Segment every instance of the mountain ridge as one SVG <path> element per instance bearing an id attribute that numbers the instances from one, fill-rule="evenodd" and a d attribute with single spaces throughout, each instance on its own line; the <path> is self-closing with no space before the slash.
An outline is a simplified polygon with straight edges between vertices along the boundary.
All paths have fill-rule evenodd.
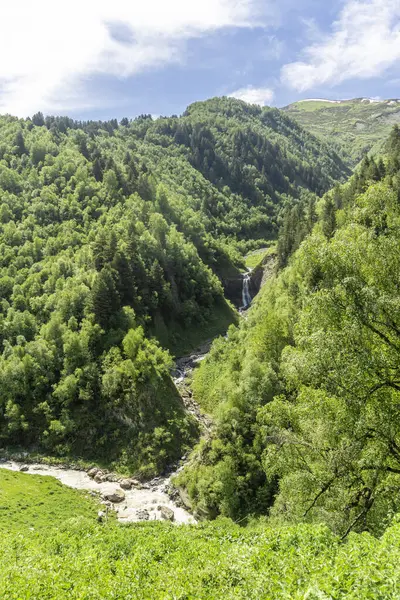
<path id="1" fill-rule="evenodd" d="M 290 116 L 308 131 L 325 141 L 329 141 L 347 163 L 354 168 L 366 153 L 379 154 L 383 149 L 383 145 L 388 136 L 393 125 L 400 122 L 400 99 L 353 98 L 349 100 L 306 99 L 295 102 L 280 109 Z"/>

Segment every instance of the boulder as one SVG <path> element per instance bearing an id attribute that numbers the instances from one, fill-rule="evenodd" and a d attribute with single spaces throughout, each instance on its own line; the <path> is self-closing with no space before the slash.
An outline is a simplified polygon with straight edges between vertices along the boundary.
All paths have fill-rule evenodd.
<path id="1" fill-rule="evenodd" d="M 98 511 L 97 521 L 101 523 L 101 521 L 102 523 L 105 517 L 106 519 L 106 513 L 103 511 Z"/>
<path id="2" fill-rule="evenodd" d="M 103 473 L 100 471 L 98 471 L 94 477 L 94 481 L 98 483 L 102 483 L 103 481 Z"/>
<path id="3" fill-rule="evenodd" d="M 168 507 L 164 506 L 158 506 L 158 510 L 159 510 L 161 514 L 161 518 L 172 522 L 175 518 L 174 511 Z"/>
<path id="4" fill-rule="evenodd" d="M 145 520 L 145 521 L 149 520 L 150 516 L 149 512 L 145 509 L 141 510 L 138 510 L 136 514 L 139 521 L 140 520 Z"/>
<path id="5" fill-rule="evenodd" d="M 131 477 L 130 481 L 133 487 L 140 489 L 142 488 L 142 485 L 140 481 L 136 479 L 132 478 Z"/>
<path id="6" fill-rule="evenodd" d="M 112 503 L 119 503 L 124 501 L 125 499 L 125 495 L 123 491 L 119 489 L 115 490 L 115 491 L 104 494 L 104 499 L 109 501 Z"/>
<path id="7" fill-rule="evenodd" d="M 120 482 L 120 487 L 124 490 L 131 490 L 132 488 L 132 483 L 130 480 L 126 479 L 125 479 Z"/>
<path id="8" fill-rule="evenodd" d="M 20 467 L 19 471 L 22 472 L 27 472 L 29 469 L 30 468 L 26 465 L 24 465 Z"/>
<path id="9" fill-rule="evenodd" d="M 97 474 L 99 470 L 98 468 L 91 468 L 87 473 L 89 477 L 94 478 Z"/>

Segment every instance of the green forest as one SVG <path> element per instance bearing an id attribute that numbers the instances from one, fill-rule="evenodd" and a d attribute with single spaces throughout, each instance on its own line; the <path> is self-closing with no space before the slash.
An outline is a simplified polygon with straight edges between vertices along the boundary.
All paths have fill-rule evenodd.
<path id="1" fill-rule="evenodd" d="M 0 333 L 3 351 L 0 360 L 0 440 L 5 446 L 34 446 L 47 454 L 80 456 L 105 461 L 122 469 L 155 474 L 183 454 L 196 437 L 196 425 L 186 414 L 170 378 L 171 354 L 179 356 L 201 342 L 223 332 L 238 319 L 236 310 L 224 299 L 223 278 L 244 270 L 243 254 L 276 238 L 284 212 L 292 203 L 313 208 L 318 196 L 350 172 L 338 156 L 276 109 L 263 109 L 230 99 L 216 99 L 190 106 L 182 117 L 153 120 L 145 115 L 133 121 L 79 122 L 37 114 L 27 121 L 6 116 L 0 118 L 0 292 L 1 296 Z"/>
<path id="2" fill-rule="evenodd" d="M 44 458 L 100 465 L 144 481 L 161 474 L 184 455 L 189 457 L 173 483 L 198 521 L 194 526 L 165 523 L 118 524 L 112 516 L 106 522 L 95 520 L 99 500 L 32 474 L 0 472 L 0 531 L 4 531 L 0 557 L 0 597 L 17 600 L 61 598 L 169 599 L 226 598 L 282 599 L 399 598 L 400 417 L 400 127 L 382 133 L 379 153 L 364 153 L 358 165 L 337 146 L 314 136 L 281 110 L 251 105 L 231 98 L 216 98 L 189 106 L 182 116 L 99 122 L 78 122 L 65 117 L 0 118 L 0 338 L 0 445 L 8 456 L 22 450 Z M 215 341 L 188 381 L 193 398 L 213 423 L 207 435 L 184 403 L 173 379 L 174 362 L 211 338 Z M 229 298 L 228 283 L 264 256 L 276 256 L 273 269 L 248 310 L 242 312 Z"/>
<path id="3" fill-rule="evenodd" d="M 400 224 L 400 130 L 396 127 L 389 138 L 385 162 L 366 158 L 355 176 L 342 187 L 338 186 L 321 200 L 317 209 L 320 216 L 312 231 L 289 260 L 289 266 L 281 271 L 263 288 L 248 316 L 239 327 L 231 326 L 227 340 L 218 339 L 196 373 L 193 385 L 198 402 L 215 416 L 215 434 L 197 448 L 194 463 L 179 477 L 190 493 L 194 505 L 211 517 L 221 514 L 236 519 L 251 514 L 268 514 L 275 523 L 324 522 L 339 535 L 345 536 L 352 530 L 381 534 L 399 509 L 400 459 L 399 451 L 400 351 L 400 303 L 399 292 L 400 258 L 399 230 Z"/>

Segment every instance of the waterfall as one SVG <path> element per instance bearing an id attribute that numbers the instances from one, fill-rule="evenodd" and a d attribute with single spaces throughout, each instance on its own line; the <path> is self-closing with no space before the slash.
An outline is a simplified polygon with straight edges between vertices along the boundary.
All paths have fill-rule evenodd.
<path id="1" fill-rule="evenodd" d="M 249 289 L 250 281 L 250 274 L 246 273 L 243 277 L 242 301 L 243 307 L 243 308 L 247 308 L 251 303 L 252 299 Z"/>

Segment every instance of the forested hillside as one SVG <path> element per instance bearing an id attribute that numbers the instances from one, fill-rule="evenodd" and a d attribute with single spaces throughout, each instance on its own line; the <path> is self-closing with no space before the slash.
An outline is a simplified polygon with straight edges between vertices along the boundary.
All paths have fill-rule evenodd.
<path id="1" fill-rule="evenodd" d="M 86 456 L 147 474 L 155 473 L 180 456 L 196 436 L 196 426 L 185 410 L 170 377 L 171 357 L 168 351 L 179 354 L 223 331 L 238 318 L 234 309 L 226 302 L 220 277 L 244 270 L 243 253 L 275 238 L 285 208 L 297 202 L 314 206 L 317 197 L 348 174 L 347 168 L 333 151 L 275 109 L 253 107 L 232 99 L 216 99 L 190 106 L 183 117 L 153 119 L 149 116 L 120 121 L 79 123 L 67 118 L 36 115 L 30 120 L 0 117 L 0 288 L 1 298 L 0 331 L 3 351 L 0 360 L 0 438 L 2 445 L 26 445 L 54 454 Z"/>
<path id="2" fill-rule="evenodd" d="M 180 476 L 180 485 L 186 486 L 193 506 L 200 514 L 214 517 L 221 514 L 237 519 L 253 514 L 269 514 L 271 523 L 324 522 L 343 537 L 353 530 L 381 534 L 399 509 L 400 473 L 400 345 L 400 308 L 399 291 L 400 269 L 400 129 L 395 127 L 387 144 L 385 160 L 378 164 L 366 158 L 360 173 L 347 184 L 328 193 L 318 205 L 319 221 L 283 270 L 267 284 L 240 326 L 230 328 L 228 339 L 218 339 L 196 374 L 193 386 L 197 400 L 213 415 L 216 423 L 213 435 L 197 447 L 190 466 Z"/>
<path id="3" fill-rule="evenodd" d="M 2 464 L 28 473 L 0 470 L 0 597 L 24 599 L 101 598 L 229 598 L 236 599 L 399 598 L 400 425 L 400 128 L 394 127 L 379 159 L 365 156 L 353 176 L 338 154 L 276 109 L 261 108 L 230 99 L 215 99 L 190 106 L 182 117 L 79 123 L 63 117 L 0 118 L 0 337 L 0 445 L 7 452 L 24 449 L 48 460 L 92 461 L 108 470 L 72 471 L 76 487 L 83 488 L 83 476 L 92 483 L 86 492 L 68 489 L 52 478 L 35 475 L 38 465 Z M 174 479 L 171 503 L 176 508 L 178 493 L 197 519 L 216 521 L 176 526 L 171 523 L 118 523 L 128 504 L 114 514 L 115 502 L 144 496 L 166 514 L 156 498 L 169 475 L 144 484 L 142 480 L 162 472 L 185 453 L 189 453 Z M 224 278 L 244 272 L 246 265 L 277 253 L 276 268 L 249 308 L 240 315 L 224 295 Z M 210 352 L 182 387 L 197 411 L 187 411 L 171 377 L 173 358 L 217 334 Z M 99 503 L 98 484 L 119 488 Z M 108 469 L 140 478 L 123 479 Z M 150 519 L 149 511 L 137 510 L 143 520 Z M 206 428 L 199 443 L 199 427 Z"/>
<path id="4" fill-rule="evenodd" d="M 358 98 L 351 100 L 333 101 L 321 100 L 301 101 L 293 103 L 283 109 L 285 113 L 295 120 L 308 131 L 326 141 L 333 148 L 353 167 L 363 158 L 364 154 L 371 151 L 374 155 L 383 151 L 383 146 L 394 124 L 400 123 L 400 101 L 395 99 L 378 101 L 365 98 Z"/>

